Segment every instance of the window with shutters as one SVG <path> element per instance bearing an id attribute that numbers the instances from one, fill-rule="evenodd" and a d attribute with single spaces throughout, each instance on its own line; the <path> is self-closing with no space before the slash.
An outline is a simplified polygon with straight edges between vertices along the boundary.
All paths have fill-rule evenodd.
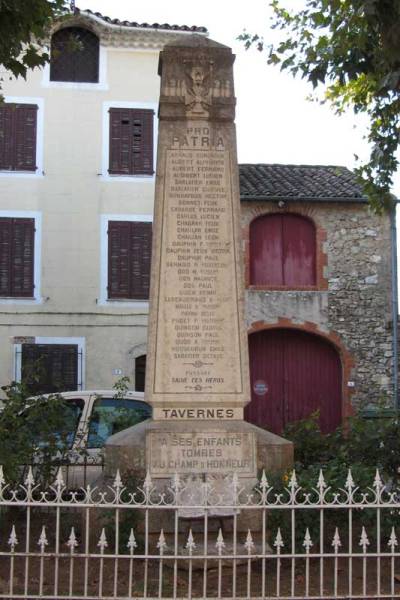
<path id="1" fill-rule="evenodd" d="M 0 104 L 0 171 L 37 172 L 36 152 L 37 144 L 37 118 L 38 106 L 34 104 L 16 103 L 7 103 Z"/>
<path id="2" fill-rule="evenodd" d="M 250 285 L 280 288 L 308 288 L 316 285 L 316 231 L 314 223 L 309 219 L 300 215 L 291 213 L 264 215 L 255 219 L 250 225 Z"/>
<path id="3" fill-rule="evenodd" d="M 113 175 L 154 175 L 153 161 L 154 131 L 153 132 L 154 111 L 150 109 L 128 108 L 113 108 L 109 108 L 109 159 L 108 174 Z"/>
<path id="4" fill-rule="evenodd" d="M 5 298 L 34 298 L 35 293 L 34 286 L 35 218 L 20 218 L 0 217 L 0 297 Z"/>
<path id="5" fill-rule="evenodd" d="M 97 83 L 99 80 L 99 40 L 97 36 L 89 30 L 78 27 L 68 27 L 60 30 L 54 33 L 51 40 L 50 81 L 63 82 L 80 82 Z"/>
<path id="6" fill-rule="evenodd" d="M 152 236 L 152 222 L 130 221 L 110 221 L 108 223 L 108 276 L 107 295 L 108 299 L 121 300 L 126 299 L 145 300 L 149 298 L 151 252 Z"/>
<path id="7" fill-rule="evenodd" d="M 80 363 L 79 348 L 77 344 L 38 344 L 22 344 L 21 349 L 21 380 L 28 387 L 29 393 L 33 395 L 78 390 L 78 368 Z"/>

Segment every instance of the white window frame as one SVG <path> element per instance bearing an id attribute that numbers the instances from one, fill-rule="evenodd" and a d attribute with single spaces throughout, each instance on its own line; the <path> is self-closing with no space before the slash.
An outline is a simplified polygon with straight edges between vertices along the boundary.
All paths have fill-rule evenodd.
<path id="1" fill-rule="evenodd" d="M 99 43 L 99 80 L 97 83 L 85 82 L 72 82 L 50 81 L 50 63 L 46 63 L 43 69 L 42 87 L 59 89 L 91 91 L 95 91 L 108 90 L 109 88 L 107 77 L 107 48 Z"/>
<path id="2" fill-rule="evenodd" d="M 33 298 L 29 298 L 9 297 L 11 298 L 0 297 L 0 305 L 9 304 L 13 305 L 18 304 L 40 304 L 44 301 L 41 295 L 41 258 L 42 236 L 42 215 L 40 212 L 26 211 L 18 211 L 0 210 L 0 217 L 7 218 L 33 218 L 34 220 L 35 233 L 34 238 L 34 294 Z"/>
<path id="3" fill-rule="evenodd" d="M 44 98 L 35 97 L 5 96 L 5 103 L 26 104 L 33 104 L 38 106 L 36 128 L 36 164 L 37 168 L 35 172 L 0 170 L 0 178 L 4 177 L 21 178 L 41 178 L 44 176 L 43 165 L 44 130 Z"/>
<path id="4" fill-rule="evenodd" d="M 108 292 L 107 288 L 108 284 L 108 229 L 110 221 L 148 222 L 153 223 L 153 215 L 145 214 L 104 214 L 99 218 L 101 219 L 100 226 L 100 293 L 97 304 L 101 306 L 114 306 L 132 308 L 139 308 L 148 310 L 149 303 L 148 300 L 118 299 L 108 299 Z"/>
<path id="5" fill-rule="evenodd" d="M 118 182 L 134 181 L 139 182 L 148 182 L 153 183 L 155 180 L 156 158 L 158 131 L 158 120 L 157 115 L 158 103 L 140 102 L 114 101 L 103 102 L 102 115 L 102 157 L 101 180 L 109 182 L 111 181 Z M 153 124 L 153 175 L 110 175 L 108 171 L 109 165 L 109 144 L 110 122 L 110 117 L 109 110 L 112 108 L 147 109 L 154 111 Z"/>
<path id="6" fill-rule="evenodd" d="M 48 344 L 46 345 L 56 344 L 64 345 L 71 344 L 75 344 L 78 346 L 77 385 L 78 390 L 80 391 L 85 389 L 85 380 L 86 358 L 85 354 L 86 348 L 85 337 L 42 337 L 40 336 L 35 338 L 34 344 Z M 17 382 L 21 382 L 22 367 L 22 344 L 14 344 L 14 367 L 15 379 Z M 79 357 L 81 357 L 81 369 L 79 369 Z"/>

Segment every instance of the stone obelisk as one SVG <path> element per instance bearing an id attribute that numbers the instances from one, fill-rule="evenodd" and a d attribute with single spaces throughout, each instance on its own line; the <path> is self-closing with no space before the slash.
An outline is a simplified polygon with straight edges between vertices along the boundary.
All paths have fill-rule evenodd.
<path id="1" fill-rule="evenodd" d="M 234 119 L 235 105 L 233 78 L 234 57 L 230 48 L 194 34 L 179 42 L 166 46 L 160 56 L 161 83 L 150 306 L 145 399 L 153 406 L 153 419 L 112 437 L 107 447 L 107 455 L 112 467 L 120 466 L 121 456 L 134 468 L 144 463 L 153 478 L 167 479 L 176 474 L 224 475 L 235 472 L 242 478 L 253 482 L 259 467 L 282 467 L 291 460 L 291 444 L 243 421 L 243 408 L 250 399 L 247 337 L 244 324 L 242 261 L 239 202 L 239 183 Z"/>

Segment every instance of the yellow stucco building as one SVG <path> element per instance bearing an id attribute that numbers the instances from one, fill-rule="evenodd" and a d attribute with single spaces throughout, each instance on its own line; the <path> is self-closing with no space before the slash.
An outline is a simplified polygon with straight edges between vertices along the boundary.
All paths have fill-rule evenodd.
<path id="1" fill-rule="evenodd" d="M 119 22 L 90 12 L 76 10 L 74 15 L 55 26 L 51 36 L 51 63 L 44 68 L 28 72 L 27 80 L 6 78 L 3 87 L 5 102 L 0 108 L 0 381 L 2 385 L 21 378 L 23 371 L 27 374 L 37 360 L 43 368 L 41 390 L 62 389 L 110 388 L 121 375 L 128 375 L 134 388 L 143 366 L 140 358 L 145 352 L 148 305 L 148 285 L 156 151 L 159 80 L 157 74 L 158 54 L 164 44 L 193 32 L 206 33 L 204 28 Z"/>

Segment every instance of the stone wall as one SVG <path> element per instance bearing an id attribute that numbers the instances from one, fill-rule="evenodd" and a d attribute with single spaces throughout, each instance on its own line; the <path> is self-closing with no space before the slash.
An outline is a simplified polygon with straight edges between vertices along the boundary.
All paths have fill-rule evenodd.
<path id="1" fill-rule="evenodd" d="M 246 283 L 246 312 L 249 332 L 273 326 L 294 327 L 322 335 L 335 345 L 341 356 L 344 376 L 343 393 L 349 411 L 350 405 L 365 406 L 383 399 L 390 405 L 393 401 L 393 357 L 391 243 L 390 219 L 388 215 L 378 216 L 370 213 L 365 204 L 324 202 L 302 203 L 289 202 L 282 210 L 273 202 L 260 203 L 242 202 L 242 222 L 245 253 L 248 270 L 249 252 L 249 224 L 256 216 L 273 212 L 295 212 L 312 218 L 316 226 L 317 236 L 317 264 L 323 264 L 323 277 L 317 278 L 317 288 L 303 291 L 290 290 L 252 289 Z"/>

